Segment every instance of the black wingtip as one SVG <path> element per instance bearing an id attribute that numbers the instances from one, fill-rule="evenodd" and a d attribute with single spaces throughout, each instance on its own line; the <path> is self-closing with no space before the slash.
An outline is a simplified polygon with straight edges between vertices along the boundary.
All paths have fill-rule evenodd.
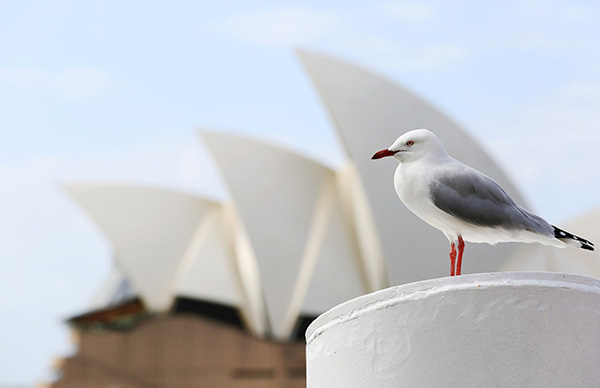
<path id="1" fill-rule="evenodd" d="M 590 241 L 582 238 L 559 228 L 553 225 L 552 226 L 554 229 L 555 238 L 562 240 L 574 240 L 580 244 L 580 248 L 591 251 L 595 251 L 594 244 Z"/>
<path id="2" fill-rule="evenodd" d="M 595 250 L 593 245 L 591 245 L 581 244 L 581 248 L 586 250 L 593 251 Z"/>

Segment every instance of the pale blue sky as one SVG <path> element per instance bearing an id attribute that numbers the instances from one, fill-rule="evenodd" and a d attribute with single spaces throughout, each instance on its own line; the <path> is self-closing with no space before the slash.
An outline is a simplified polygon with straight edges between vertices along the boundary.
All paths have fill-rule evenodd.
<path id="1" fill-rule="evenodd" d="M 600 130 L 600 5 L 593 1 L 371 1 L 321 1 L 153 1 L 51 1 L 0 2 L 0 241 L 0 386 L 11 384 L 29 385 L 51 377 L 49 366 L 53 357 L 69 354 L 68 331 L 61 320 L 82 311 L 111 267 L 110 247 L 98 231 L 59 188 L 59 183 L 79 181 L 120 181 L 158 185 L 221 197 L 226 195 L 211 164 L 193 133 L 198 127 L 223 128 L 276 140 L 335 163 L 341 158 L 333 130 L 308 79 L 292 51 L 295 45 L 348 59 L 383 74 L 423 96 L 459 122 L 487 148 L 525 194 L 533 210 L 556 224 L 600 205 L 597 194 L 600 180 Z M 399 128 L 399 134 L 412 128 Z"/>

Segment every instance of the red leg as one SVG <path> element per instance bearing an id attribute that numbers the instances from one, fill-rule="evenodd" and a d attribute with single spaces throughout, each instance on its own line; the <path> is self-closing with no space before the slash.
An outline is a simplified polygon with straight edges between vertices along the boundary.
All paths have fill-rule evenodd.
<path id="1" fill-rule="evenodd" d="M 449 255 L 450 257 L 450 266 L 451 264 L 450 272 L 450 276 L 455 276 L 456 255 L 457 254 L 455 245 L 452 241 L 451 246 L 451 250 Z"/>
<path id="2" fill-rule="evenodd" d="M 461 274 L 462 258 L 465 245 L 464 241 L 462 237 L 463 236 L 458 236 L 458 257 L 456 263 L 456 270 L 455 272 L 457 276 Z"/>

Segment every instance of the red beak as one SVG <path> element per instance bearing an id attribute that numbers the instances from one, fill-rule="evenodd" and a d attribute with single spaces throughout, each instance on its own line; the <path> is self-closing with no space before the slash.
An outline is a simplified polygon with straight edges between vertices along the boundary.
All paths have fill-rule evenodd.
<path id="1" fill-rule="evenodd" d="M 378 159 L 390 156 L 392 156 L 397 152 L 392 151 L 388 149 L 384 149 L 374 154 L 371 159 Z"/>

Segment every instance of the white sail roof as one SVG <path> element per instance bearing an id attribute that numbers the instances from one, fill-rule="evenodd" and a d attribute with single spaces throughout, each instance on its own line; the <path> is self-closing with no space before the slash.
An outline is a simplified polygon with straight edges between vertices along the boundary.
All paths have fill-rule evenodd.
<path id="1" fill-rule="evenodd" d="M 322 311 L 323 306 L 331 307 L 345 299 L 328 293 L 323 287 L 330 287 L 330 281 L 336 275 L 328 261 L 346 261 L 337 271 L 348 271 L 346 283 L 338 282 L 339 292 L 347 299 L 366 291 L 358 263 L 357 252 L 348 235 L 351 231 L 343 224 L 335 173 L 327 167 L 308 158 L 280 147 L 245 137 L 222 133 L 203 131 L 201 135 L 222 173 L 249 237 L 259 268 L 270 325 L 274 336 L 278 338 L 288 338 L 303 307 L 310 312 Z M 313 277 L 316 265 L 325 270 L 328 278 L 316 283 Z M 306 294 L 310 285 L 321 296 L 321 300 L 312 296 L 307 301 Z"/>
<path id="2" fill-rule="evenodd" d="M 497 180 L 519 204 L 524 205 L 524 201 L 512 183 L 485 151 L 461 128 L 432 106 L 393 82 L 349 63 L 324 55 L 306 51 L 298 51 L 299 56 L 315 85 L 335 125 L 342 143 L 348 156 L 356 165 L 360 181 L 364 189 L 387 267 L 389 277 L 392 284 L 399 284 L 448 274 L 449 263 L 446 258 L 449 250 L 448 242 L 442 234 L 419 219 L 400 203 L 393 188 L 393 172 L 396 166 L 395 160 L 374 162 L 370 158 L 376 151 L 386 148 L 401 134 L 413 129 L 426 128 L 435 132 L 445 144 L 450 154 L 459 160 L 475 167 Z M 495 270 L 514 249 L 515 244 L 501 244 L 495 247 L 481 244 L 469 244 L 467 250 L 463 268 L 465 272 L 482 272 Z"/>
<path id="3" fill-rule="evenodd" d="M 343 302 L 366 293 L 370 291 L 366 276 L 364 258 L 361 254 L 355 238 L 356 231 L 354 230 L 348 214 L 343 207 L 339 191 L 345 188 L 338 185 L 334 190 L 338 191 L 335 196 L 335 200 L 331 202 L 329 226 L 323 237 L 323 242 L 319 259 L 314 268 L 302 307 L 302 312 L 309 316 L 316 316 Z"/>
<path id="4" fill-rule="evenodd" d="M 73 185 L 66 188 L 69 193 L 88 213 L 112 243 L 117 267 L 122 271 L 150 310 L 165 311 L 169 309 L 177 292 L 201 298 L 213 299 L 235 305 L 240 305 L 239 291 L 227 263 L 221 235 L 218 204 L 195 196 L 168 190 L 144 187 L 113 185 Z M 205 254 L 215 255 L 219 259 L 211 262 Z"/>

